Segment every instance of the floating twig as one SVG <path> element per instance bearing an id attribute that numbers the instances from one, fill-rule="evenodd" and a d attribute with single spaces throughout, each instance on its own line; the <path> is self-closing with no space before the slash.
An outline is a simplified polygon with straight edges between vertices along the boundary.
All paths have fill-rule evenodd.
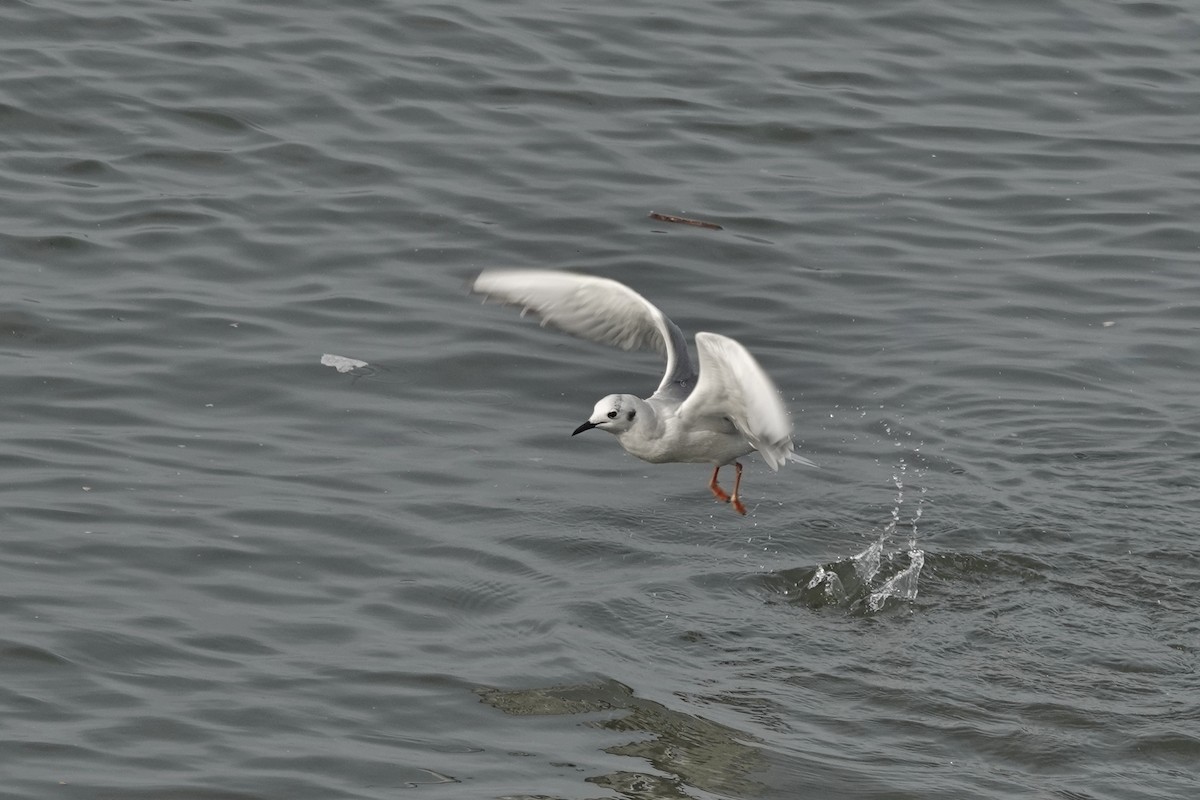
<path id="1" fill-rule="evenodd" d="M 723 226 L 711 222 L 658 213 L 653 211 L 648 214 L 649 218 L 665 222 L 684 224 L 714 230 L 723 230 Z"/>

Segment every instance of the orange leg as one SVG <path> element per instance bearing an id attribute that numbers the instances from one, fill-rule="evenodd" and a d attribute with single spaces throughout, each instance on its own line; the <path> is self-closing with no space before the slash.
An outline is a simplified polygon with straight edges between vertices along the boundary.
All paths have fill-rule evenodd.
<path id="1" fill-rule="evenodd" d="M 730 495 L 727 493 L 718 485 L 717 480 L 720 466 L 716 466 L 714 470 L 709 486 L 710 489 L 719 502 L 730 502 Z"/>
<path id="2" fill-rule="evenodd" d="M 742 515 L 747 514 L 746 509 L 739 497 L 740 484 L 743 468 L 739 461 L 734 463 L 736 471 L 735 483 L 732 495 L 730 501 L 736 511 Z"/>

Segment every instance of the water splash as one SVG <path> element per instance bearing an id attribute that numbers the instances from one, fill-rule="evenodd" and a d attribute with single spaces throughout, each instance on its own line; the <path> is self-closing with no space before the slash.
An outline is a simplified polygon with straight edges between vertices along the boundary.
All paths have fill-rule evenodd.
<path id="1" fill-rule="evenodd" d="M 924 563 L 925 553 L 917 547 L 918 525 L 922 512 L 927 488 L 921 485 L 912 516 L 908 521 L 909 531 L 907 546 L 908 565 L 885 580 L 867 599 L 867 605 L 871 612 L 880 612 L 888 598 L 893 597 L 906 602 L 914 601 L 917 595 L 919 575 Z M 905 500 L 905 481 L 908 471 L 908 461 L 901 456 L 892 477 L 896 491 L 890 520 L 881 533 L 879 539 L 864 551 L 854 558 L 857 567 L 860 559 L 873 560 L 875 568 L 866 581 L 872 580 L 878 572 L 878 566 L 887 543 L 895 537 L 900 528 Z M 919 479 L 924 470 L 919 468 L 915 472 L 915 477 Z"/>
<path id="2" fill-rule="evenodd" d="M 900 600 L 908 602 L 915 600 L 917 593 L 918 578 L 924 563 L 924 552 L 918 549 L 912 549 L 908 551 L 910 561 L 908 566 L 885 581 L 879 589 L 871 593 L 867 601 L 868 608 L 873 612 L 880 611 L 889 597 L 894 597 Z"/>
<path id="3" fill-rule="evenodd" d="M 887 540 L 887 536 L 885 532 L 865 550 L 858 554 L 851 557 L 851 561 L 860 580 L 865 583 L 871 581 L 878 572 L 882 561 L 883 550 Z"/>
<path id="4" fill-rule="evenodd" d="M 824 601 L 835 604 L 843 604 L 848 598 L 848 593 L 840 577 L 832 568 L 828 569 L 818 565 L 815 573 L 805 587 L 806 592 L 823 586 Z"/>
<path id="5" fill-rule="evenodd" d="M 919 578 L 925 559 L 925 552 L 918 547 L 918 529 L 927 488 L 920 486 L 911 515 L 905 515 L 906 479 L 920 480 L 924 470 L 918 466 L 910 473 L 907 459 L 901 457 L 891 478 L 896 491 L 889 520 L 876 539 L 862 551 L 845 560 L 817 567 L 800 594 L 810 602 L 829 603 L 862 607 L 872 614 L 884 609 L 889 597 L 905 603 L 917 598 Z M 889 545 L 906 529 L 906 549 L 889 551 Z"/>

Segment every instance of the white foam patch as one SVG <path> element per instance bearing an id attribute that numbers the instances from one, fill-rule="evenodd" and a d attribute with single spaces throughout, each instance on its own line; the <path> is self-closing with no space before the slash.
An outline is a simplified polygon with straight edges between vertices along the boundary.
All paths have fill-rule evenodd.
<path id="1" fill-rule="evenodd" d="M 342 356 L 331 354 L 324 354 L 321 358 L 321 364 L 335 368 L 340 373 L 345 373 L 353 371 L 355 369 L 368 366 L 368 362 Z"/>

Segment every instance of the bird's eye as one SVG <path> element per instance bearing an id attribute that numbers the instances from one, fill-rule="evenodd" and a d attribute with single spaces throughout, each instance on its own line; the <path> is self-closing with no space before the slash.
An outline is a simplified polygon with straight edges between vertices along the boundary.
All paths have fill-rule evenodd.
<path id="1" fill-rule="evenodd" d="M 608 412 L 607 417 L 610 419 L 615 419 L 617 415 L 617 413 L 614 409 L 613 411 Z"/>
<path id="2" fill-rule="evenodd" d="M 627 416 L 627 420 L 631 421 L 635 418 L 636 411 L 632 410 L 630 411 L 629 411 Z"/>

